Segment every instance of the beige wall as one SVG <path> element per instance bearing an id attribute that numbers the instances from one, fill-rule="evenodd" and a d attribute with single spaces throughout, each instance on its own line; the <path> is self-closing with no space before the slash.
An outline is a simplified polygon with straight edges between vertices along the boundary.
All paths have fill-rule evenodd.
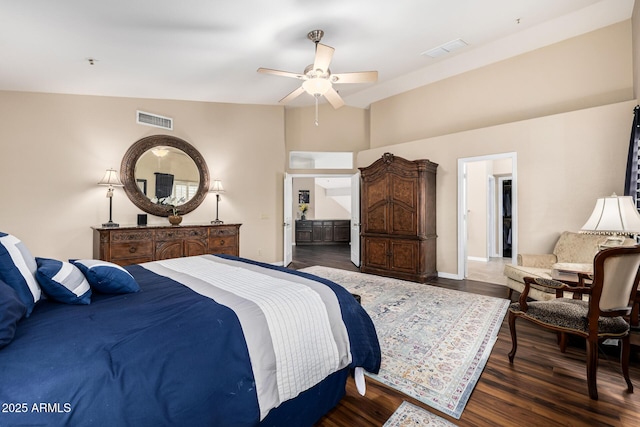
<path id="1" fill-rule="evenodd" d="M 319 108 L 319 126 L 314 125 L 315 107 L 287 108 L 285 114 L 286 126 L 285 133 L 286 137 L 287 151 L 349 151 L 367 148 L 369 141 L 369 127 L 367 110 L 348 106 L 344 106 L 336 110 L 326 103 L 320 103 Z"/>
<path id="2" fill-rule="evenodd" d="M 322 103 L 319 109 L 319 126 L 315 126 L 314 122 L 315 112 L 315 107 L 288 108 L 285 113 L 285 134 L 287 158 L 290 151 L 321 151 L 350 152 L 355 153 L 369 148 L 369 133 L 368 110 L 346 106 L 336 110 L 328 104 Z M 340 174 L 355 172 L 355 167 L 352 171 L 344 170 L 290 170 L 287 163 L 285 167 L 287 171 L 298 174 L 302 173 L 319 174 L 333 173 Z"/>
<path id="3" fill-rule="evenodd" d="M 2 155 L 0 190 L 3 199 L 0 211 L 0 230 L 14 234 L 23 240 L 35 255 L 62 259 L 92 256 L 92 227 L 108 220 L 108 202 L 105 188 L 96 185 L 106 169 L 112 167 L 119 170 L 122 157 L 130 145 L 142 137 L 163 133 L 174 135 L 191 143 L 205 158 L 212 178 L 222 179 L 225 190 L 220 203 L 220 218 L 227 223 L 241 223 L 240 255 L 269 262 L 282 261 L 282 187 L 285 159 L 284 128 L 284 108 L 277 106 L 260 106 L 140 99 L 6 92 L 0 92 L 0 151 Z M 135 224 L 137 214 L 142 212 L 130 202 L 122 189 L 115 189 L 113 219 L 122 225 Z M 136 124 L 135 119 L 137 109 L 174 118 L 174 131 L 168 131 Z M 207 223 L 215 217 L 215 198 L 210 195 L 199 208 L 185 216 L 184 224 Z M 149 216 L 149 224 L 166 224 L 166 218 Z"/>
<path id="4" fill-rule="evenodd" d="M 637 103 L 633 100 L 544 117 L 372 149 L 359 153 L 357 162 L 359 166 L 369 165 L 387 151 L 410 160 L 425 158 L 439 164 L 437 175 L 437 232 L 438 236 L 437 267 L 439 273 L 457 275 L 457 161 L 462 158 L 512 152 L 517 152 L 517 162 L 514 166 L 518 181 L 517 195 L 519 228 L 518 239 L 520 253 L 548 253 L 562 230 L 579 230 L 592 210 L 596 199 L 614 193 L 621 194 L 624 188 L 624 174 L 633 107 Z"/>
<path id="5" fill-rule="evenodd" d="M 371 107 L 371 148 L 379 147 L 490 126 L 634 99 L 631 46 L 631 21 L 629 20 L 608 27 L 438 82 L 374 103 Z"/>

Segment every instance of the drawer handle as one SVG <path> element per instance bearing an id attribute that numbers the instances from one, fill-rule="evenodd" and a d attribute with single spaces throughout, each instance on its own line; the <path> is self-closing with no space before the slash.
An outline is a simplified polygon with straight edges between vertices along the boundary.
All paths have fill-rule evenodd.
<path id="1" fill-rule="evenodd" d="M 131 253 L 135 253 L 137 251 L 137 247 L 136 246 L 132 246 L 129 248 L 129 252 Z"/>
<path id="2" fill-rule="evenodd" d="M 224 246 L 225 242 L 224 240 L 220 240 L 220 246 Z"/>

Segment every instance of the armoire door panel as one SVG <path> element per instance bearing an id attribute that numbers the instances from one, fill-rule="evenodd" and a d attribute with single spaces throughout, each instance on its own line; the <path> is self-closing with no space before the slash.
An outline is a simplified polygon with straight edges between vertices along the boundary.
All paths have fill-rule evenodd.
<path id="1" fill-rule="evenodd" d="M 364 252 L 366 256 L 364 263 L 368 266 L 375 268 L 381 268 L 385 269 L 389 267 L 389 243 L 388 239 L 365 238 L 363 244 Z"/>
<path id="2" fill-rule="evenodd" d="M 391 208 L 391 226 L 389 231 L 391 234 L 406 235 L 415 235 L 417 232 L 417 221 L 415 209 L 408 209 L 402 205 L 397 203 L 394 203 Z"/>
<path id="3" fill-rule="evenodd" d="M 367 210 L 364 216 L 367 220 L 363 225 L 363 232 L 368 233 L 388 233 L 389 213 L 387 203 L 378 203 Z"/>
<path id="4" fill-rule="evenodd" d="M 391 195 L 394 203 L 400 203 L 406 206 L 407 208 L 416 210 L 417 206 L 417 184 L 415 179 L 409 179 L 397 176 L 393 176 L 391 183 Z"/>
<path id="5" fill-rule="evenodd" d="M 367 204 L 370 206 L 386 202 L 388 197 L 388 187 L 389 185 L 387 177 L 383 177 L 370 182 L 366 187 L 364 196 L 367 200 Z"/>
<path id="6" fill-rule="evenodd" d="M 418 273 L 418 266 L 417 262 L 419 254 L 418 241 L 407 241 L 393 240 L 390 245 L 391 249 L 391 267 L 393 270 L 397 270 L 409 273 Z"/>

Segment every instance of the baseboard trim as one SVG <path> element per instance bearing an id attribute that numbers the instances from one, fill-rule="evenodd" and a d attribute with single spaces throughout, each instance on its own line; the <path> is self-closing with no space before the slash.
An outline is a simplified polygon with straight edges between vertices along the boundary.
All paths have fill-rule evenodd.
<path id="1" fill-rule="evenodd" d="M 457 280 L 461 280 L 463 279 L 456 274 L 446 273 L 442 272 L 438 272 L 438 276 L 439 278 L 443 278 Z"/>

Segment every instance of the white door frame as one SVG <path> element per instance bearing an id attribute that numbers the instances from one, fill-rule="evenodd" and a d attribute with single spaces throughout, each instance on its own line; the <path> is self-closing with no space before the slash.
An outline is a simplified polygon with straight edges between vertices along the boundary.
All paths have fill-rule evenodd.
<path id="1" fill-rule="evenodd" d="M 292 234 L 293 226 L 293 219 L 292 184 L 293 182 L 292 175 L 285 173 L 284 181 L 283 214 L 283 242 L 291 242 L 293 238 Z M 292 245 L 283 244 L 283 266 L 288 266 L 292 260 Z"/>
<path id="2" fill-rule="evenodd" d="M 347 178 L 351 179 L 353 177 L 353 173 L 331 174 L 293 174 L 285 173 L 285 179 L 290 179 L 292 183 L 294 178 Z M 292 252 L 293 241 L 293 237 L 287 240 L 283 238 L 283 256 L 288 252 L 286 251 Z M 283 199 L 287 201 L 287 197 L 290 197 L 291 203 L 291 207 L 293 204 L 293 196 L 292 192 L 293 190 L 292 186 L 284 185 L 284 191 Z M 286 207 L 283 216 L 283 224 L 286 224 L 287 220 L 286 218 L 287 212 Z M 291 223 L 295 220 L 291 219 Z M 287 226 L 283 226 L 283 228 Z M 292 214 L 292 207 L 291 211 Z M 284 237 L 284 230 L 283 235 Z"/>
<path id="3" fill-rule="evenodd" d="M 515 263 L 518 251 L 518 243 L 517 184 L 517 152 L 504 153 L 458 159 L 458 217 L 457 221 L 458 227 L 458 245 L 457 249 L 458 259 L 458 265 L 456 279 L 461 280 L 466 277 L 467 259 L 466 261 L 467 243 L 467 218 L 466 214 L 467 204 L 466 196 L 467 192 L 466 171 L 467 164 L 472 162 L 510 158 L 512 162 L 512 263 Z"/>
<path id="4" fill-rule="evenodd" d="M 487 253 L 489 258 L 498 256 L 498 249 L 497 251 L 498 244 L 496 232 L 497 215 L 496 206 L 496 180 L 494 175 L 488 175 L 488 197 L 487 201 L 488 205 L 487 226 Z"/>

